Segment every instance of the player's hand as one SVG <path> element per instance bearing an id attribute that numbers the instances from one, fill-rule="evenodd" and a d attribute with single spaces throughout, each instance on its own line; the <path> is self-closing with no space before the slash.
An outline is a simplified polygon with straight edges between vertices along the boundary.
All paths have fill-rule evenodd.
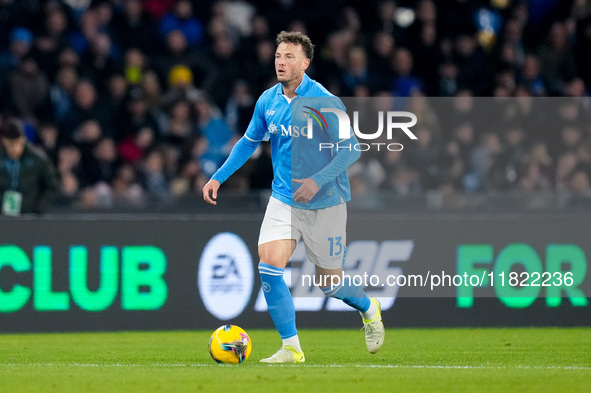
<path id="1" fill-rule="evenodd" d="M 316 194 L 319 190 L 319 186 L 316 183 L 312 178 L 308 178 L 304 179 L 293 179 L 292 181 L 301 185 L 294 195 L 294 201 L 306 204 L 305 203 L 309 202 Z"/>
<path id="2" fill-rule="evenodd" d="M 212 179 L 208 181 L 208 182 L 202 189 L 203 193 L 203 197 L 206 202 L 213 205 L 215 205 L 218 203 L 214 200 L 217 199 L 217 192 L 220 186 L 220 185 L 219 181 Z"/>

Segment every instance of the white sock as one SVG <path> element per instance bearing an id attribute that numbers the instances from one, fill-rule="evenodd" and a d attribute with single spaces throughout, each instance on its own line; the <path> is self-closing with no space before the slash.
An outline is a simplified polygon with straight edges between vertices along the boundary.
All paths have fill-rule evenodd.
<path id="1" fill-rule="evenodd" d="M 377 307 L 374 302 L 371 302 L 370 305 L 369 309 L 365 312 L 361 312 L 362 317 L 366 320 L 372 320 L 376 315 L 377 311 Z"/>
<path id="2" fill-rule="evenodd" d="M 283 340 L 283 345 L 284 347 L 288 345 L 292 347 L 298 352 L 302 352 L 298 335 L 296 335 Z"/>

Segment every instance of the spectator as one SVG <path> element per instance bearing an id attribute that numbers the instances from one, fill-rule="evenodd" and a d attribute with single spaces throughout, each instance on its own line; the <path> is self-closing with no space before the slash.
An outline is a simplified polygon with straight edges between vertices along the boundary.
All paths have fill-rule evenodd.
<path id="1" fill-rule="evenodd" d="M 49 91 L 51 104 L 53 108 L 53 117 L 57 122 L 62 122 L 64 118 L 73 105 L 73 97 L 75 89 L 78 83 L 78 74 L 75 68 L 71 66 L 63 66 L 58 71 L 54 82 L 51 86 Z"/>
<path id="2" fill-rule="evenodd" d="M 165 137 L 167 142 L 179 148 L 183 145 L 185 140 L 190 136 L 195 134 L 194 120 L 190 102 L 184 99 L 179 99 L 172 104 L 167 112 L 168 118 L 167 120 L 168 128 L 164 130 Z"/>
<path id="3" fill-rule="evenodd" d="M 47 118 L 49 114 L 44 112 L 49 99 L 49 84 L 44 74 L 40 71 L 36 61 L 31 55 L 23 58 L 18 68 L 8 75 L 8 90 L 12 105 L 13 112 L 27 122 L 34 124 L 38 124 L 39 116 Z"/>
<path id="4" fill-rule="evenodd" d="M 403 29 L 396 23 L 395 19 L 397 11 L 397 6 L 395 1 L 391 0 L 380 0 L 375 11 L 375 19 L 378 22 L 373 24 L 376 32 L 383 32 L 392 36 L 396 42 L 402 41 L 404 34 Z"/>
<path id="5" fill-rule="evenodd" d="M 43 70 L 48 78 L 53 79 L 58 68 L 57 60 L 60 51 L 69 45 L 68 40 L 69 20 L 64 10 L 57 3 L 55 7 L 47 6 L 42 19 L 43 29 L 41 33 L 35 41 L 33 52 L 35 57 L 39 64 L 40 69 Z"/>
<path id="6" fill-rule="evenodd" d="M 227 101 L 225 109 L 226 117 L 225 119 L 228 126 L 232 131 L 238 135 L 243 135 L 247 128 L 251 118 L 254 109 L 255 103 L 254 97 L 252 96 L 248 85 L 246 82 L 240 80 L 235 83 L 232 94 Z"/>
<path id="7" fill-rule="evenodd" d="M 110 183 L 113 179 L 117 170 L 118 164 L 118 160 L 116 146 L 114 140 L 110 138 L 104 137 L 96 142 L 92 150 L 92 155 L 82 162 L 84 174 L 84 177 L 88 185 L 92 186 L 98 183 Z"/>
<path id="8" fill-rule="evenodd" d="M 185 37 L 190 47 L 196 47 L 203 43 L 204 35 L 204 31 L 203 26 L 199 20 L 194 16 L 192 3 L 188 0 L 176 0 L 172 12 L 170 12 L 161 19 L 160 24 L 160 33 L 162 37 L 166 37 L 171 31 L 180 31 Z"/>
<path id="9" fill-rule="evenodd" d="M 373 36 L 372 47 L 368 55 L 369 72 L 375 78 L 376 82 L 380 87 L 388 84 L 392 77 L 392 73 L 390 63 L 395 47 L 395 42 L 391 35 L 383 31 L 379 31 Z"/>
<path id="10" fill-rule="evenodd" d="M 57 163 L 57 171 L 59 176 L 62 177 L 66 176 L 67 174 L 71 174 L 75 176 L 79 187 L 83 187 L 86 183 L 86 179 L 84 177 L 80 151 L 75 145 L 64 145 L 58 149 L 56 161 Z"/>
<path id="11" fill-rule="evenodd" d="M 577 169 L 570 175 L 569 180 L 570 191 L 574 196 L 585 197 L 591 197 L 591 182 L 589 176 L 587 172 L 581 169 Z"/>
<path id="12" fill-rule="evenodd" d="M 96 120 L 100 125 L 103 132 L 107 135 L 112 135 L 113 131 L 112 120 L 111 118 L 112 114 L 108 111 L 108 107 L 99 99 L 97 92 L 92 82 L 85 80 L 80 80 L 76 86 L 74 94 L 74 101 L 68 112 L 64 116 L 63 120 L 59 124 L 61 130 L 60 137 L 63 141 L 74 141 L 73 136 L 74 132 L 80 124 L 89 120 Z"/>
<path id="13" fill-rule="evenodd" d="M 149 195 L 154 196 L 160 200 L 166 200 L 170 195 L 170 189 L 169 180 L 166 172 L 164 155 L 162 151 L 154 149 L 146 154 L 139 167 L 139 180 L 145 192 Z"/>
<path id="14" fill-rule="evenodd" d="M 143 0 L 143 3 L 146 10 L 155 20 L 159 20 L 163 18 L 173 7 L 175 3 L 175 0 Z"/>
<path id="15" fill-rule="evenodd" d="M 244 73 L 244 77 L 254 89 L 256 91 L 262 91 L 269 87 L 269 77 L 275 74 L 274 62 L 275 44 L 270 40 L 261 40 L 256 44 L 255 51 L 255 59 L 246 66 L 246 70 Z"/>
<path id="16" fill-rule="evenodd" d="M 143 74 L 140 83 L 142 94 L 146 100 L 148 107 L 149 111 L 154 117 L 160 117 L 156 115 L 161 112 L 162 96 L 162 88 L 160 82 L 156 73 L 152 70 L 147 70 Z"/>
<path id="17" fill-rule="evenodd" d="M 450 97 L 455 96 L 459 89 L 458 78 L 459 71 L 456 65 L 452 62 L 443 62 L 438 69 L 438 86 L 437 95 L 444 97 Z"/>
<path id="18" fill-rule="evenodd" d="M 168 77 L 168 82 L 169 88 L 162 98 L 162 105 L 171 105 L 174 101 L 183 100 L 192 101 L 196 100 L 199 95 L 203 94 L 201 90 L 196 89 L 193 82 L 193 74 L 189 68 L 183 65 L 177 65 L 172 68 Z"/>
<path id="19" fill-rule="evenodd" d="M 470 153 L 470 156 L 467 163 L 471 171 L 468 176 L 472 177 L 471 183 L 473 186 L 473 190 L 479 189 L 483 189 L 488 186 L 487 182 L 493 165 L 501 151 L 502 146 L 498 136 L 496 133 L 491 132 L 481 135 L 479 143 Z"/>
<path id="20" fill-rule="evenodd" d="M 568 192 L 569 188 L 569 179 L 577 166 L 578 160 L 577 155 L 573 152 L 568 152 L 560 156 L 559 156 L 556 169 L 555 182 L 556 185 L 555 188 L 559 193 L 563 193 Z"/>
<path id="21" fill-rule="evenodd" d="M 89 45 L 81 56 L 81 62 L 82 76 L 87 79 L 91 80 L 101 94 L 106 93 L 108 89 L 107 82 L 110 77 L 118 71 L 117 63 L 113 56 L 112 42 L 109 36 L 103 33 L 97 33 L 89 43 Z"/>
<path id="22" fill-rule="evenodd" d="M 119 144 L 118 149 L 119 155 L 124 162 L 135 164 L 139 162 L 150 148 L 154 145 L 155 137 L 155 131 L 149 127 L 142 127 L 134 134 L 132 134 L 127 137 Z"/>
<path id="23" fill-rule="evenodd" d="M 587 55 L 591 52 L 591 15 L 588 15 L 585 19 L 579 20 L 577 24 L 575 43 L 573 50 L 577 71 L 586 86 L 591 86 L 591 56 Z"/>
<path id="24" fill-rule="evenodd" d="M 124 51 L 135 48 L 146 54 L 154 54 L 157 49 L 157 45 L 155 45 L 160 39 L 154 18 L 145 10 L 145 6 L 141 0 L 124 0 L 122 12 L 115 15 L 113 24 L 118 46 Z"/>
<path id="25" fill-rule="evenodd" d="M 529 194 L 534 193 L 543 193 L 551 190 L 551 185 L 549 180 L 544 174 L 542 170 L 539 165 L 533 164 L 523 166 L 519 182 L 519 189 L 521 192 Z"/>
<path id="26" fill-rule="evenodd" d="M 204 90 L 208 93 L 218 107 L 223 107 L 228 96 L 231 94 L 234 80 L 238 79 L 240 72 L 235 57 L 235 47 L 231 40 L 226 36 L 220 36 L 213 43 L 213 47 L 210 53 L 211 66 L 213 67 L 208 78 L 204 81 L 203 86 Z"/>
<path id="27" fill-rule="evenodd" d="M 142 92 L 139 88 L 133 88 L 129 93 L 123 103 L 123 108 L 120 117 L 117 122 L 118 126 L 117 139 L 120 140 L 130 136 L 133 137 L 143 128 L 151 128 L 153 135 L 153 139 L 160 135 L 159 127 L 156 120 L 149 110 L 148 104 Z"/>
<path id="28" fill-rule="evenodd" d="M 122 112 L 126 102 L 125 100 L 128 94 L 129 84 L 126 78 L 121 73 L 115 73 L 111 75 L 107 81 L 107 91 L 105 95 L 105 102 L 109 112 L 114 120 L 117 121 L 117 116 Z M 115 132 L 119 133 L 116 126 Z M 117 139 L 121 137 L 116 134 Z"/>
<path id="29" fill-rule="evenodd" d="M 358 85 L 374 85 L 370 79 L 370 74 L 368 69 L 367 54 L 363 48 L 354 46 L 349 49 L 347 55 L 347 63 L 345 68 L 341 75 L 341 91 L 343 95 L 348 96 L 352 95 Z"/>
<path id="30" fill-rule="evenodd" d="M 142 188 L 138 182 L 136 172 L 133 166 L 129 164 L 124 164 L 118 167 L 108 189 L 108 197 L 111 201 L 110 204 L 125 206 L 131 206 L 140 207 L 145 201 L 145 196 Z"/>
<path id="31" fill-rule="evenodd" d="M 411 52 L 405 48 L 400 48 L 395 51 L 393 58 L 393 67 L 396 74 L 393 84 L 392 95 L 396 97 L 408 97 L 419 92 L 424 92 L 424 83 L 413 75 L 413 57 Z"/>
<path id="32" fill-rule="evenodd" d="M 210 65 L 207 59 L 202 56 L 200 56 L 189 48 L 186 38 L 182 32 L 176 30 L 171 32 L 166 36 L 164 49 L 161 54 L 153 58 L 153 69 L 157 72 L 162 83 L 166 83 L 174 67 L 182 65 L 188 68 L 192 74 L 192 81 L 195 80 L 195 83 L 202 83 L 204 79 L 209 73 L 210 69 Z"/>
<path id="33" fill-rule="evenodd" d="M 6 43 L 12 40 L 11 36 L 17 27 L 31 27 L 31 21 L 35 20 L 33 13 L 33 7 L 27 2 L 12 0 L 4 0 L 0 2 L 0 51 L 4 51 L 6 48 Z"/>
<path id="34" fill-rule="evenodd" d="M 44 153 L 27 142 L 22 121 L 15 119 L 9 119 L 3 126 L 0 150 L 0 161 L 2 165 L 0 169 L 0 194 L 2 194 L 2 214 L 13 216 L 17 216 L 24 213 L 35 213 L 39 214 L 45 212 L 57 194 L 58 190 L 57 181 L 53 165 Z"/>
<path id="35" fill-rule="evenodd" d="M 535 96 L 543 96 L 547 94 L 547 88 L 546 83 L 542 75 L 542 70 L 540 61 L 538 57 L 532 54 L 527 54 L 522 67 L 520 78 L 519 76 L 517 83 L 522 86 L 528 89 L 531 94 Z"/>
<path id="36" fill-rule="evenodd" d="M 53 123 L 49 122 L 45 122 L 40 124 L 37 129 L 37 137 L 38 135 L 37 147 L 44 151 L 54 164 L 57 160 L 57 154 L 58 146 L 57 144 L 59 132 L 57 125 Z"/>
<path id="37" fill-rule="evenodd" d="M 442 63 L 442 56 L 439 50 L 437 32 L 435 21 L 424 23 L 420 26 L 418 33 L 418 37 L 410 47 L 413 58 L 421 60 L 416 62 L 414 67 L 416 75 L 425 83 L 425 92 L 431 94 L 436 94 L 437 90 L 437 69 L 436 65 Z M 420 3 L 423 4 L 432 4 L 431 0 L 427 0 Z"/>
<path id="38" fill-rule="evenodd" d="M 233 133 L 222 118 L 219 110 L 205 97 L 201 97 L 195 102 L 194 107 L 197 118 L 197 128 L 200 134 L 206 138 L 207 144 L 207 149 L 200 158 L 203 173 L 209 178 L 218 169 L 227 157 L 232 147 L 238 139 L 238 134 Z"/>
<path id="39" fill-rule="evenodd" d="M 78 197 L 80 190 L 80 184 L 78 179 L 72 172 L 66 172 L 60 175 L 59 180 L 59 189 L 60 193 L 58 201 L 58 204 L 69 206 L 74 204 Z"/>
<path id="40" fill-rule="evenodd" d="M 124 58 L 123 71 L 127 82 L 131 85 L 135 85 L 139 84 L 142 78 L 143 72 L 145 71 L 148 61 L 144 55 L 139 49 L 135 48 L 131 48 L 124 53 Z"/>
<path id="41" fill-rule="evenodd" d="M 548 82 L 549 92 L 552 95 L 563 95 L 566 83 L 571 81 L 576 76 L 575 63 L 574 58 L 569 43 L 569 38 L 567 28 L 565 24 L 560 22 L 555 22 L 552 26 L 549 33 L 547 42 L 543 44 L 538 51 L 545 80 Z"/>
<path id="42" fill-rule="evenodd" d="M 12 71 L 18 68 L 23 58 L 30 54 L 33 41 L 33 35 L 31 31 L 22 27 L 18 27 L 13 30 L 10 35 L 10 42 L 9 49 L 0 53 L 0 93 L 2 92 L 6 82 L 6 76 Z"/>
<path id="43" fill-rule="evenodd" d="M 457 65 L 459 70 L 458 81 L 460 87 L 470 90 L 474 96 L 489 95 L 492 90 L 492 78 L 489 67 L 489 62 L 481 47 L 477 43 L 475 37 L 471 35 L 462 33 L 455 41 L 454 61 Z"/>
<path id="44" fill-rule="evenodd" d="M 241 38 L 241 40 L 238 49 L 240 52 L 240 57 L 249 62 L 254 62 L 256 57 L 258 43 L 271 40 L 268 20 L 262 15 L 258 14 L 254 14 L 251 19 L 250 23 L 251 27 L 251 33 Z"/>

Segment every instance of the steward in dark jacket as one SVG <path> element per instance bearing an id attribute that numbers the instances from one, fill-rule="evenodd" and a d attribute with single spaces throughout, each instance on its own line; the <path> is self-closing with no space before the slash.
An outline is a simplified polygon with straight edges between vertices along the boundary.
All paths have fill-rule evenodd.
<path id="1" fill-rule="evenodd" d="M 1 205 L 3 214 L 16 216 L 22 213 L 43 213 L 55 197 L 58 191 L 58 185 L 55 170 L 51 161 L 43 152 L 27 142 L 22 123 L 14 119 L 9 119 L 4 126 L 1 134 L 0 153 L 0 189 Z"/>

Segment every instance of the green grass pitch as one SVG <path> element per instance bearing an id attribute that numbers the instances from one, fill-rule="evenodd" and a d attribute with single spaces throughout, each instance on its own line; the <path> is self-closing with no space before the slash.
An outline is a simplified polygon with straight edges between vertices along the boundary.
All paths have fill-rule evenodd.
<path id="1" fill-rule="evenodd" d="M 276 333 L 268 330 L 247 330 L 253 342 L 253 352 L 247 362 L 237 366 L 216 365 L 206 351 L 210 332 L 199 331 L 0 335 L 0 392 L 77 392 L 232 392 L 391 392 L 589 392 L 591 384 L 591 328 L 508 328 L 504 329 L 392 329 L 387 331 L 386 342 L 379 354 L 371 355 L 365 349 L 362 330 L 301 330 L 300 334 L 307 361 L 301 365 L 261 365 L 258 360 L 271 354 L 278 348 L 280 342 Z"/>

